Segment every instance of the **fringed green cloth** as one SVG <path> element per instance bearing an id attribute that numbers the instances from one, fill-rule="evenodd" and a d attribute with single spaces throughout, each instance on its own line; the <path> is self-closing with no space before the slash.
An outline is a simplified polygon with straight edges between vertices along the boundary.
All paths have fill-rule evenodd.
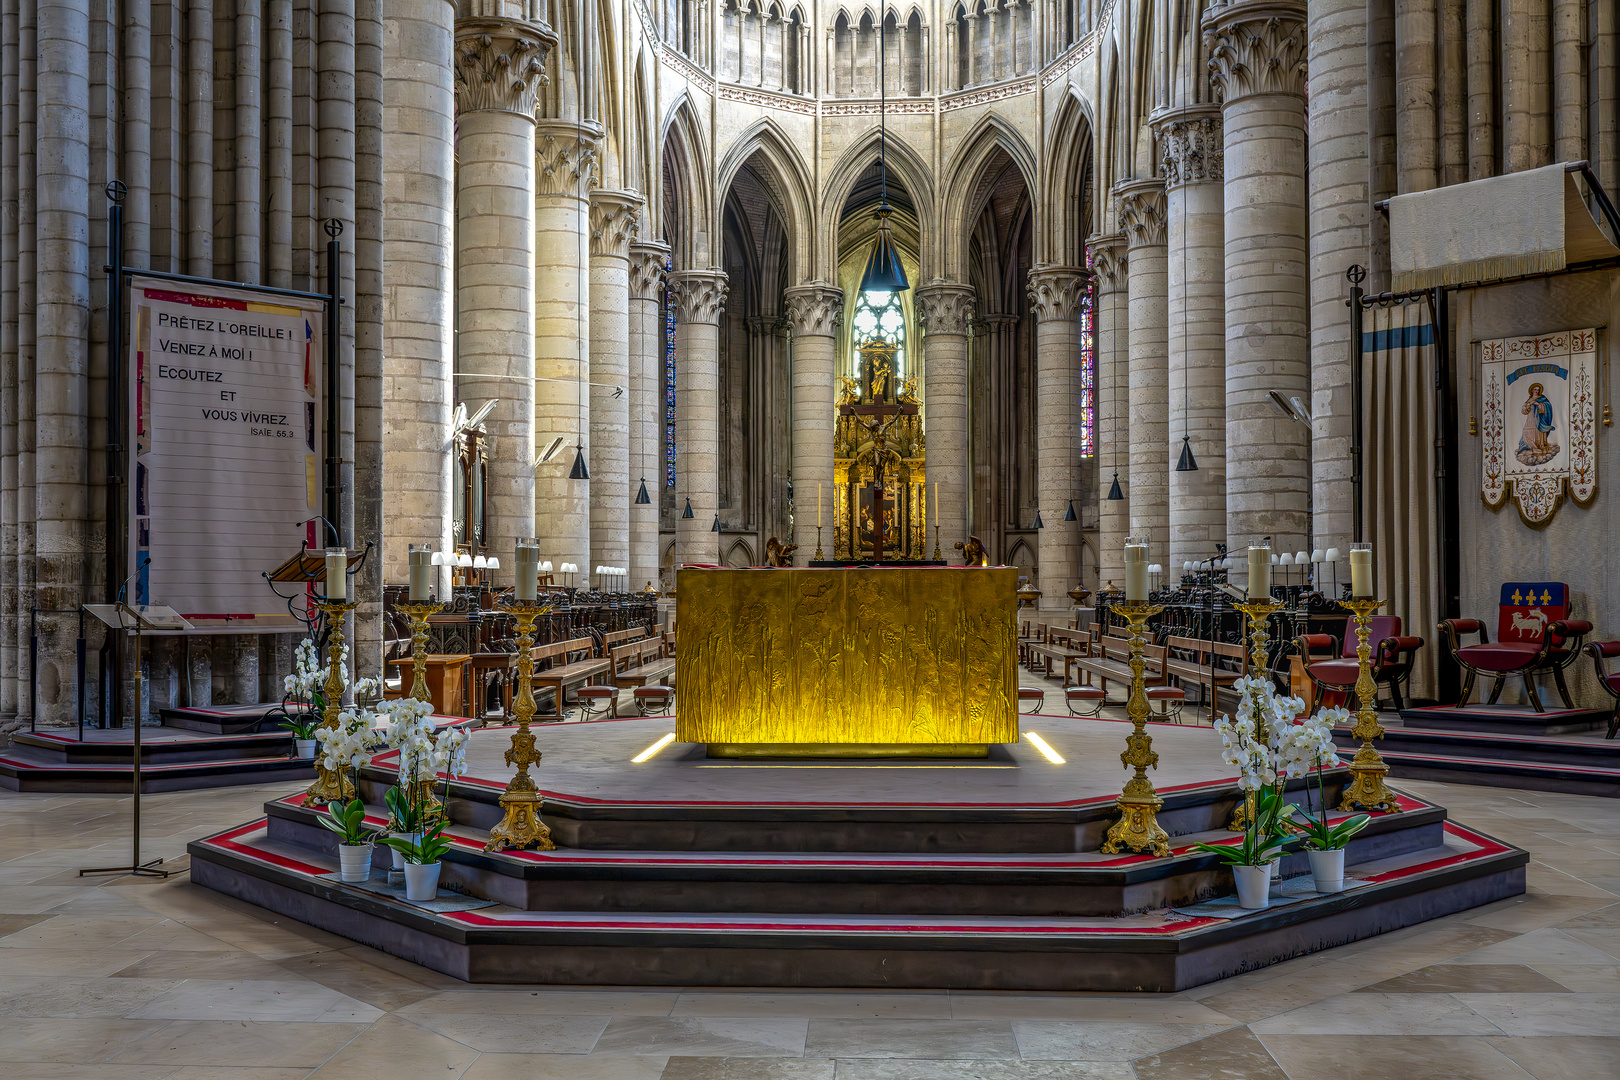
<path id="1" fill-rule="evenodd" d="M 1618 256 L 1620 251 L 1599 228 L 1585 204 L 1574 177 L 1561 163 L 1551 166 L 1394 197 L 1389 202 L 1392 286 L 1396 292 L 1494 281 L 1561 270 L 1568 265 Z"/>

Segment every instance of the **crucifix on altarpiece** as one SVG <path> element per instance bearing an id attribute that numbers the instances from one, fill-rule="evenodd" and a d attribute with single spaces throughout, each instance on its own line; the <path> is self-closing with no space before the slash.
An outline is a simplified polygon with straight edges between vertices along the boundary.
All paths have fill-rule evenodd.
<path id="1" fill-rule="evenodd" d="M 890 516 L 884 509 L 888 501 L 885 475 L 888 431 L 901 416 L 915 416 L 919 410 L 915 402 L 884 400 L 884 395 L 880 392 L 869 395 L 875 399 L 865 403 L 848 403 L 839 406 L 840 415 L 854 417 L 872 439 L 873 497 L 872 514 L 873 561 L 883 561 L 885 542 L 888 538 Z M 859 547 L 858 531 L 854 544 Z"/>

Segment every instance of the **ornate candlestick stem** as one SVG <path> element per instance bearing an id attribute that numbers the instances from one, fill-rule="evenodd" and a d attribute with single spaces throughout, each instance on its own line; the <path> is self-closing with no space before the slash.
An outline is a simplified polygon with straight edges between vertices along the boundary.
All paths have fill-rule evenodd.
<path id="1" fill-rule="evenodd" d="M 339 727 L 339 715 L 342 710 L 341 699 L 345 683 L 342 671 L 343 623 L 347 615 L 358 607 L 358 602 L 332 601 L 322 598 L 317 604 L 329 628 L 329 662 L 326 680 L 323 688 L 325 696 L 325 717 L 320 727 L 335 730 Z M 306 791 L 305 806 L 318 807 L 338 801 L 346 802 L 354 798 L 355 788 L 341 764 L 335 771 L 325 766 L 325 754 L 317 755 L 317 778 Z"/>
<path id="2" fill-rule="evenodd" d="M 1131 635 L 1129 639 L 1131 677 L 1131 691 L 1126 708 L 1134 729 L 1127 737 L 1127 748 L 1120 756 L 1124 765 L 1135 768 L 1135 775 L 1125 783 L 1116 803 L 1124 816 L 1109 829 L 1101 850 L 1112 855 L 1124 848 L 1139 852 L 1148 851 L 1162 857 L 1169 857 L 1168 835 L 1156 822 L 1156 812 L 1163 805 L 1146 773 L 1146 769 L 1157 767 L 1159 755 L 1151 749 L 1151 738 L 1144 729 L 1150 708 L 1145 692 L 1143 648 L 1146 640 L 1145 621 L 1164 609 L 1160 604 L 1111 604 L 1114 612 L 1127 620 Z"/>
<path id="3" fill-rule="evenodd" d="M 516 773 L 499 799 L 504 815 L 503 820 L 492 829 L 484 850 L 493 851 L 515 849 L 555 850 L 549 829 L 540 818 L 541 798 L 529 771 L 529 765 L 542 759 L 529 724 L 536 710 L 532 689 L 533 658 L 532 653 L 534 621 L 537 617 L 552 610 L 553 605 L 547 602 L 510 600 L 503 605 L 515 617 L 518 631 L 516 660 L 518 685 L 514 694 L 513 711 L 517 718 L 517 727 L 512 736 L 510 749 L 505 754 L 506 764 L 518 766 Z"/>
<path id="4" fill-rule="evenodd" d="M 1252 678 L 1270 678 L 1267 651 L 1269 641 L 1268 622 L 1270 615 L 1283 607 L 1283 603 L 1269 599 L 1234 605 L 1246 618 L 1250 649 L 1249 668 L 1248 674 Z M 1241 831 L 1254 809 L 1255 794 L 1250 791 L 1236 811 L 1229 827 L 1234 831 Z M 1256 737 L 1262 740 L 1269 739 L 1269 733 L 1263 730 L 1257 730 Z M 1257 720 L 1257 728 L 1263 728 L 1263 720 Z"/>
<path id="5" fill-rule="evenodd" d="M 818 524 L 816 527 L 817 531 L 817 539 L 816 550 L 813 558 L 818 561 L 823 561 L 825 557 L 823 551 L 821 544 L 821 538 L 822 526 Z"/>
<path id="6" fill-rule="evenodd" d="M 942 561 L 943 557 L 940 545 L 940 533 L 941 527 L 937 522 L 934 526 L 936 537 L 936 541 L 932 556 L 933 561 Z"/>
<path id="7" fill-rule="evenodd" d="M 421 701 L 432 701 L 426 679 L 426 644 L 428 637 L 428 618 L 447 607 L 444 603 L 426 602 L 417 604 L 400 604 L 397 609 L 408 614 L 412 628 L 414 675 L 409 697 Z"/>
<path id="8" fill-rule="evenodd" d="M 1372 743 L 1385 732 L 1378 720 L 1376 702 L 1376 684 L 1370 669 L 1369 617 L 1385 602 L 1371 599 L 1350 599 L 1339 603 L 1354 615 L 1358 642 L 1357 651 L 1359 671 L 1356 689 L 1360 704 L 1351 734 L 1362 742 L 1350 765 L 1352 780 L 1343 797 L 1339 809 L 1387 812 L 1399 812 L 1398 797 L 1384 785 L 1384 776 L 1390 771 Z"/>

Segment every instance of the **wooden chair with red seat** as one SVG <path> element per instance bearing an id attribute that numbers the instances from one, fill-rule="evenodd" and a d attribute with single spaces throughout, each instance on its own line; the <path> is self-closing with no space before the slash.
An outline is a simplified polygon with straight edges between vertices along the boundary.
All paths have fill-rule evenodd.
<path id="1" fill-rule="evenodd" d="M 1606 659 L 1620 655 L 1620 641 L 1592 642 L 1585 646 L 1585 651 L 1593 657 L 1600 686 L 1615 700 L 1615 707 L 1607 730 L 1606 739 L 1615 739 L 1620 732 L 1620 673 L 1610 674 L 1607 669 Z"/>
<path id="2" fill-rule="evenodd" d="M 1497 703 L 1506 679 L 1517 674 L 1524 679 L 1527 698 L 1537 714 L 1545 711 L 1535 691 L 1533 679 L 1537 674 L 1551 674 L 1566 708 L 1575 708 L 1562 673 L 1580 652 L 1581 640 L 1592 628 L 1590 622 L 1569 618 L 1569 588 L 1562 582 L 1504 583 L 1500 595 L 1498 641 L 1491 643 L 1483 622 L 1473 619 L 1451 619 L 1438 624 L 1454 659 L 1466 673 L 1457 707 L 1468 704 L 1477 674 L 1494 679 L 1487 704 Z M 1478 633 L 1478 643 L 1461 645 L 1462 635 Z"/>
<path id="3" fill-rule="evenodd" d="M 1295 639 L 1310 679 L 1318 686 L 1320 695 L 1342 695 L 1344 703 L 1351 701 L 1359 675 L 1358 640 L 1354 618 L 1348 617 L 1342 638 L 1331 634 L 1306 634 Z M 1422 638 L 1402 635 L 1402 620 L 1397 616 L 1373 616 L 1368 620 L 1369 664 L 1375 683 L 1387 686 L 1396 711 L 1405 707 L 1400 685 L 1410 678 L 1413 653 L 1425 644 Z"/>

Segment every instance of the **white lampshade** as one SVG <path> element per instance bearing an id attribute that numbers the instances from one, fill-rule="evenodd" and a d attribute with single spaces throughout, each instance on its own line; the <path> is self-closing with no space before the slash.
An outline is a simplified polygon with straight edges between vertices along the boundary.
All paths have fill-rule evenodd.
<path id="1" fill-rule="evenodd" d="M 457 555 L 455 565 L 459 567 L 470 567 L 474 564 L 472 558 L 467 552 L 462 552 Z"/>
<path id="2" fill-rule="evenodd" d="M 1339 561 L 1340 557 L 1340 550 L 1336 547 L 1329 547 L 1326 551 L 1322 561 L 1331 563 Z"/>
<path id="3" fill-rule="evenodd" d="M 541 573 L 552 573 L 553 569 L 551 561 L 545 561 L 540 564 L 539 569 Z"/>
<path id="4" fill-rule="evenodd" d="M 1274 552 L 1270 554 L 1270 561 L 1271 565 L 1279 565 L 1279 555 Z"/>
<path id="5" fill-rule="evenodd" d="M 483 569 L 487 568 L 487 559 L 481 554 L 474 557 L 472 563 L 473 567 L 479 569 Z"/>
<path id="6" fill-rule="evenodd" d="M 1154 563 L 1149 566 L 1149 572 L 1152 574 L 1160 574 L 1163 572 L 1162 568 L 1162 564 Z"/>
<path id="7" fill-rule="evenodd" d="M 486 568 L 491 570 L 500 569 L 500 563 L 498 557 L 494 556 L 489 556 L 486 560 Z"/>
<path id="8" fill-rule="evenodd" d="M 438 551 L 433 551 L 431 558 L 431 565 L 436 566 L 448 565 L 448 561 L 444 552 Z"/>
<path id="9" fill-rule="evenodd" d="M 1285 566 L 1290 566 L 1294 565 L 1294 556 L 1290 553 L 1285 552 L 1281 556 L 1277 558 L 1277 564 Z"/>
<path id="10" fill-rule="evenodd" d="M 1323 549 L 1318 548 L 1313 550 L 1310 556 L 1310 561 L 1313 563 L 1319 563 L 1324 561 L 1324 554 Z"/>
<path id="11" fill-rule="evenodd" d="M 1306 565 L 1310 561 L 1308 553 L 1303 551 L 1300 551 L 1295 554 L 1295 565 Z"/>
<path id="12" fill-rule="evenodd" d="M 1193 563 L 1190 561 L 1185 561 L 1182 568 L 1184 572 L 1191 572 L 1193 569 Z"/>

